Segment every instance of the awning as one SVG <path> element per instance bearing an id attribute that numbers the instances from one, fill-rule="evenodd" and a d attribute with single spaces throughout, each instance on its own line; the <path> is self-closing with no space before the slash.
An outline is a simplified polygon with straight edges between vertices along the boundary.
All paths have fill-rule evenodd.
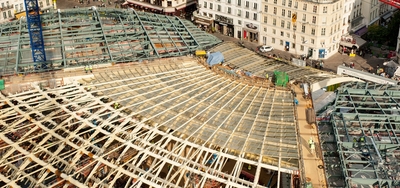
<path id="1" fill-rule="evenodd" d="M 174 9 L 179 10 L 180 10 L 194 4 L 196 4 L 196 1 L 193 0 L 189 2 L 178 6 Z"/>
<path id="2" fill-rule="evenodd" d="M 176 9 L 172 7 L 167 7 L 169 8 L 165 8 L 164 11 L 164 12 L 169 13 L 174 13 Z"/>
<path id="3" fill-rule="evenodd" d="M 144 2 L 137 1 L 131 0 L 126 1 L 131 4 L 133 4 L 145 7 L 147 8 L 156 10 L 160 11 L 164 10 L 160 7 L 158 7 L 154 5 Z"/>
<path id="4" fill-rule="evenodd" d="M 209 24 L 211 23 L 202 22 L 204 21 L 195 20 L 195 23 L 201 24 L 207 26 L 211 25 Z"/>
<path id="5" fill-rule="evenodd" d="M 367 33 L 368 32 L 368 28 L 365 26 L 361 28 L 354 33 L 356 35 L 361 36 Z"/>
<path id="6" fill-rule="evenodd" d="M 356 40 L 356 44 L 358 48 L 367 43 L 366 42 L 366 41 L 361 38 L 360 37 L 356 35 L 352 35 L 352 37 Z"/>
<path id="7" fill-rule="evenodd" d="M 389 12 L 385 14 L 381 17 L 385 20 L 388 20 L 390 18 L 392 18 L 390 17 L 394 14 L 391 12 Z"/>

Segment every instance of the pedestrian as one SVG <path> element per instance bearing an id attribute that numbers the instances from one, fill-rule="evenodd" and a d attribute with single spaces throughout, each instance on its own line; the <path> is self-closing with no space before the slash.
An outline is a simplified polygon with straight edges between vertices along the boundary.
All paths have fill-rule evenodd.
<path id="1" fill-rule="evenodd" d="M 324 65 L 323 61 L 320 61 L 320 69 L 322 70 Z"/>
<path id="2" fill-rule="evenodd" d="M 86 64 L 85 68 L 84 68 L 86 73 L 88 73 L 89 69 L 89 68 Z"/>
<path id="3" fill-rule="evenodd" d="M 92 74 L 92 65 L 89 65 L 89 69 Z"/>
<path id="4" fill-rule="evenodd" d="M 119 107 L 119 103 L 117 102 L 115 103 L 114 104 L 114 109 L 118 109 Z"/>

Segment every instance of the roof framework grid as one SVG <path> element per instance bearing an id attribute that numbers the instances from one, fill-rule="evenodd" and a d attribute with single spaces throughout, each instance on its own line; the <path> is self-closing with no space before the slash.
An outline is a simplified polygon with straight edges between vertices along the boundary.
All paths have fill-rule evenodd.
<path id="1" fill-rule="evenodd" d="M 50 69 L 59 69 L 86 65 L 91 64 L 135 62 L 168 57 L 175 57 L 189 54 L 198 49 L 207 49 L 221 42 L 219 39 L 198 29 L 190 22 L 182 21 L 178 18 L 159 15 L 156 18 L 153 13 L 138 12 L 128 10 L 116 9 L 106 9 L 98 8 L 94 9 L 82 8 L 68 10 L 52 11 L 41 15 L 44 42 L 47 60 L 50 66 L 45 70 L 34 66 L 31 53 L 29 36 L 26 26 L 26 21 L 22 19 L 17 21 L 6 23 L 1 25 L 0 47 L 0 73 L 3 75 L 19 73 L 25 73 L 47 71 Z M 157 46 L 159 42 L 161 46 Z"/>
<path id="2" fill-rule="evenodd" d="M 69 183 L 78 186 L 136 187 L 140 185 L 147 185 L 155 187 L 186 187 L 190 186 L 213 187 L 217 186 L 238 187 L 261 187 L 273 174 L 268 174 L 267 169 L 291 173 L 298 169 L 295 126 L 293 115 L 293 97 L 290 92 L 246 85 L 237 81 L 233 82 L 213 73 L 195 62 L 180 63 L 175 61 L 167 63 L 154 63 L 132 66 L 128 69 L 111 68 L 83 81 L 90 85 L 91 91 L 84 85 L 69 85 L 43 90 L 38 87 L 28 91 L 1 97 L 0 134 L 0 152 L 3 156 L 0 165 L 2 182 L 13 187 L 17 185 L 65 186 Z M 259 180 L 251 181 L 240 178 L 244 172 L 252 174 Z M 255 166 L 252 170 L 248 170 L 247 165 Z M 116 102 L 121 105 L 115 107 Z"/>
<path id="3" fill-rule="evenodd" d="M 320 133 L 321 139 L 326 141 L 322 144 L 327 171 L 327 177 L 333 187 L 366 187 L 372 185 L 378 187 L 395 187 L 400 186 L 400 144 L 399 140 L 400 132 L 400 118 L 399 113 L 400 105 L 400 88 L 397 86 L 379 85 L 367 83 L 350 83 L 338 89 L 337 97 L 334 104 L 330 122 L 324 122 L 320 123 Z"/>

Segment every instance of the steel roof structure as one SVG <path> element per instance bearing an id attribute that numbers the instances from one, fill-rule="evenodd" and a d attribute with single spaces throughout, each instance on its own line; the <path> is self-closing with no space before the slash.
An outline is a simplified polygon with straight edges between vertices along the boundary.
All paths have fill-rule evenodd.
<path id="1" fill-rule="evenodd" d="M 267 88 L 241 83 L 240 79 L 233 81 L 206 68 L 194 61 L 182 62 L 171 60 L 171 62 L 139 64 L 122 69 L 107 69 L 107 72 L 100 72 L 75 84 L 43 89 L 38 86 L 31 90 L 5 96 L 1 94 L 0 137 L 0 182 L 15 187 L 30 185 L 36 185 L 44 187 L 61 187 L 71 184 L 82 187 L 99 185 L 105 187 L 138 187 L 145 185 L 156 187 L 249 187 L 263 187 L 271 177 L 271 171 L 279 171 L 291 174 L 299 168 L 295 112 L 293 96 L 290 91 Z M 254 174 L 254 180 L 250 181 L 240 178 L 243 173 Z"/>
<path id="2" fill-rule="evenodd" d="M 319 123 L 319 132 L 320 138 L 323 142 L 322 147 L 327 177 L 330 187 L 347 187 L 351 188 L 355 187 L 360 188 L 364 187 L 391 188 L 400 186 L 400 96 L 400 86 L 381 85 L 366 83 L 358 83 L 356 82 L 347 84 L 338 89 L 337 96 L 333 105 L 328 109 L 329 113 L 328 118 Z"/>
<path id="3" fill-rule="evenodd" d="M 91 64 L 131 62 L 192 54 L 195 50 L 209 48 L 222 41 L 198 28 L 189 21 L 173 17 L 130 10 L 102 8 L 93 7 L 76 9 L 52 11 L 41 15 L 47 62 L 49 69 L 60 69 Z M 26 20 L 21 18 L 20 20 L 2 24 L 0 28 L 0 75 L 20 73 L 38 72 L 42 71 L 40 64 L 33 63 Z"/>

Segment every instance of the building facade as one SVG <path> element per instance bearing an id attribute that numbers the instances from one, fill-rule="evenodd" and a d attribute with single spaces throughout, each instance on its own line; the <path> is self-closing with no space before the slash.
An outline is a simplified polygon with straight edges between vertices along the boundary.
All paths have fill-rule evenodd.
<path id="1" fill-rule="evenodd" d="M 123 6 L 127 6 L 138 10 L 142 10 L 148 12 L 153 12 L 155 13 L 167 15 L 174 16 L 186 17 L 187 18 L 191 16 L 193 12 L 197 9 L 197 4 L 196 0 L 127 0 L 123 5 Z"/>
<path id="2" fill-rule="evenodd" d="M 213 20 L 213 24 L 209 26 L 201 24 L 199 25 L 204 26 L 211 27 L 213 31 L 222 33 L 222 34 L 241 39 L 246 40 L 257 43 L 259 43 L 260 29 L 261 4 L 261 0 L 199 0 L 199 11 L 198 15 L 194 18 L 197 23 L 197 19 L 203 19 L 207 18 Z"/>
<path id="3" fill-rule="evenodd" d="M 289 51 L 290 53 L 298 55 L 305 55 L 312 59 L 324 59 L 328 58 L 338 51 L 339 46 L 338 42 L 342 36 L 343 1 L 334 0 L 328 1 L 323 1 L 323 3 L 319 3 L 320 1 L 273 0 L 264 0 L 262 4 L 263 10 L 261 28 L 261 44 L 273 46 L 276 49 Z"/>
<path id="4" fill-rule="evenodd" d="M 5 22 L 10 21 L 17 18 L 20 18 L 21 16 L 25 16 L 25 7 L 24 0 L 0 0 L 1 11 L 0 16 L 0 22 Z M 49 10 L 53 8 L 53 1 L 51 0 L 38 0 L 38 3 L 41 11 L 44 12 Z"/>

